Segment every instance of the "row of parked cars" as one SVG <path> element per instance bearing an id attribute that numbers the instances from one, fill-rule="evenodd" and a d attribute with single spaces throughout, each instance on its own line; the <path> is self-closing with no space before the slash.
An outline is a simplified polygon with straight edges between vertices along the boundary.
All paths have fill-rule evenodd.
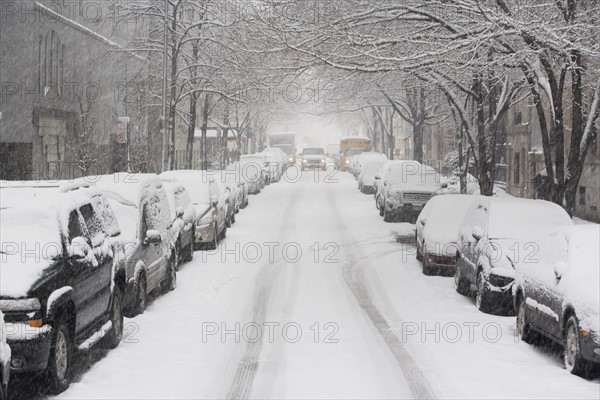
<path id="1" fill-rule="evenodd" d="M 44 376 L 50 392 L 57 393 L 69 387 L 72 362 L 75 351 L 85 351 L 98 344 L 111 349 L 118 345 L 123 335 L 123 317 L 133 317 L 144 312 L 149 297 L 176 289 L 178 266 L 193 259 L 195 250 L 216 248 L 234 222 L 237 213 L 249 204 L 248 195 L 258 193 L 263 186 L 278 179 L 273 166 L 242 159 L 221 171 L 168 171 L 159 175 L 120 173 L 82 178 L 72 181 L 46 183 L 40 182 L 3 182 L 0 188 L 1 247 L 0 306 L 2 326 L 0 340 L 0 391 L 4 397 L 10 372 L 34 372 Z"/>
<path id="2" fill-rule="evenodd" d="M 363 153 L 354 159 L 352 171 L 357 178 L 360 192 L 374 195 L 377 207 L 386 221 L 396 220 L 389 217 L 399 215 L 401 221 L 415 222 L 416 257 L 420 261 L 424 275 L 449 275 L 454 277 L 455 289 L 458 294 L 475 297 L 475 306 L 482 312 L 501 315 L 516 315 L 517 334 L 525 342 L 533 344 L 541 335 L 564 346 L 564 364 L 571 373 L 585 377 L 597 375 L 600 363 L 600 226 L 596 224 L 576 225 L 562 207 L 548 201 L 516 198 L 507 195 L 490 197 L 468 194 L 458 194 L 451 187 L 454 182 L 438 174 L 431 168 L 412 161 L 388 161 L 383 155 L 375 153 Z M 473 184 L 474 178 L 468 175 L 467 184 Z"/>
<path id="3" fill-rule="evenodd" d="M 575 225 L 562 207 L 547 201 L 506 197 L 492 197 L 452 194 L 432 197 L 417 218 L 416 231 L 417 258 L 422 261 L 423 274 L 448 273 L 454 276 L 455 289 L 460 295 L 475 296 L 475 306 L 483 312 L 502 315 L 516 315 L 517 334 L 524 342 L 533 343 L 541 335 L 564 346 L 564 366 L 574 374 L 586 377 L 597 374 L 600 361 L 600 293 L 599 289 L 600 275 L 600 228 L 597 224 Z"/>
<path id="4" fill-rule="evenodd" d="M 563 346 L 565 368 L 572 373 L 586 377 L 597 375 L 600 364 L 600 227 L 596 224 L 576 225 L 562 207 L 548 201 L 516 198 L 507 195 L 490 197 L 468 194 L 458 194 L 449 188 L 448 179 L 439 175 L 431 168 L 412 161 L 388 161 L 383 155 L 375 153 L 363 153 L 353 160 L 353 172 L 357 178 L 359 191 L 374 195 L 377 208 L 386 221 L 396 220 L 388 215 L 399 216 L 401 221 L 415 222 L 416 257 L 420 261 L 424 275 L 442 274 L 454 276 L 455 289 L 458 294 L 475 297 L 475 306 L 483 312 L 501 315 L 516 315 L 517 334 L 524 342 L 533 343 L 543 336 Z M 468 185 L 475 179 L 469 176 Z"/>

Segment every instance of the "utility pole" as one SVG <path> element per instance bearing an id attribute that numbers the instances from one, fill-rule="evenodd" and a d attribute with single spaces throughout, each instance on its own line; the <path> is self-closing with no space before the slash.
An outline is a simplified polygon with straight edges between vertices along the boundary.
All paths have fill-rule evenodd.
<path id="1" fill-rule="evenodd" d="M 168 48 L 167 44 L 168 40 L 168 0 L 164 0 L 164 39 L 163 62 L 163 81 L 162 126 L 162 171 L 165 171 L 169 169 L 169 149 L 170 145 L 169 128 L 169 122 L 167 119 L 167 69 L 168 59 L 167 54 Z"/>

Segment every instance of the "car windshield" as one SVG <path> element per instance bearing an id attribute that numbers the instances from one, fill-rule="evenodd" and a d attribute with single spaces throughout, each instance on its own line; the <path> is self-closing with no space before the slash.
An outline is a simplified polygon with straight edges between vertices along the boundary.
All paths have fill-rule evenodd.
<path id="1" fill-rule="evenodd" d="M 350 157 L 356 155 L 358 155 L 366 151 L 366 149 L 358 148 L 353 148 L 346 150 L 346 154 L 345 152 L 346 157 Z"/>
<path id="2" fill-rule="evenodd" d="M 305 155 L 325 155 L 325 153 L 323 149 L 321 148 L 305 148 L 302 154 Z"/>

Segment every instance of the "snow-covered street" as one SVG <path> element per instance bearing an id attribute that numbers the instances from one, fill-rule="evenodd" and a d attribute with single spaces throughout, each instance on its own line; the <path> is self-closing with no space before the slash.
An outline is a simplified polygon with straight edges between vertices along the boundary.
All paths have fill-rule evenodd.
<path id="1" fill-rule="evenodd" d="M 126 320 L 124 341 L 113 351 L 93 350 L 80 364 L 71 387 L 57 398 L 73 399 L 100 398 L 513 398 L 599 398 L 600 382 L 584 380 L 563 371 L 558 350 L 518 343 L 514 333 L 515 318 L 481 314 L 469 299 L 455 293 L 451 277 L 424 277 L 415 258 L 414 225 L 381 222 L 371 196 L 358 193 L 355 181 L 349 173 L 309 171 L 298 180 L 291 176 L 278 184 L 269 186 L 258 196 L 251 196 L 249 208 L 238 215 L 236 224 L 216 251 L 196 251 L 194 260 L 178 272 L 178 289 L 153 301 L 142 316 Z M 15 398 L 32 397 L 31 388 L 17 383 L 19 393 L 12 392 Z"/>

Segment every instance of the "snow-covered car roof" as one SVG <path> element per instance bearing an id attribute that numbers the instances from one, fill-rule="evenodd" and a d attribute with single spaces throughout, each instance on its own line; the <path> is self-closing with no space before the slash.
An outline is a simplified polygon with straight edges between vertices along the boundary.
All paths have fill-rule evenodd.
<path id="1" fill-rule="evenodd" d="M 163 187 L 163 183 L 156 174 L 147 174 L 115 173 L 116 174 L 98 176 L 93 179 L 93 186 L 111 199 L 123 202 L 127 202 L 139 208 L 141 200 L 151 193 L 146 194 L 144 191 L 148 191 L 152 192 Z"/>
<path id="2" fill-rule="evenodd" d="M 428 202 L 425 210 L 427 214 L 425 224 L 423 228 L 423 234 L 427 244 L 432 246 L 439 245 L 441 250 L 449 243 L 456 243 L 460 227 L 468 210 L 477 198 L 477 196 L 462 194 L 449 194 L 447 195 L 440 195 L 432 197 Z"/>
<path id="3" fill-rule="evenodd" d="M 215 172 L 195 170 L 176 170 L 172 171 L 165 171 L 160 175 L 161 179 L 175 179 L 185 186 L 186 189 L 189 194 L 193 204 L 209 205 L 211 196 L 210 189 L 210 182 L 215 182 Z"/>
<path id="4" fill-rule="evenodd" d="M 572 220 L 563 208 L 556 204 L 549 201 L 509 197 L 490 197 L 478 201 L 487 202 L 489 212 L 488 223 L 488 236 L 493 239 L 536 239 L 545 235 L 552 230 L 562 226 L 569 226 L 573 224 Z"/>

